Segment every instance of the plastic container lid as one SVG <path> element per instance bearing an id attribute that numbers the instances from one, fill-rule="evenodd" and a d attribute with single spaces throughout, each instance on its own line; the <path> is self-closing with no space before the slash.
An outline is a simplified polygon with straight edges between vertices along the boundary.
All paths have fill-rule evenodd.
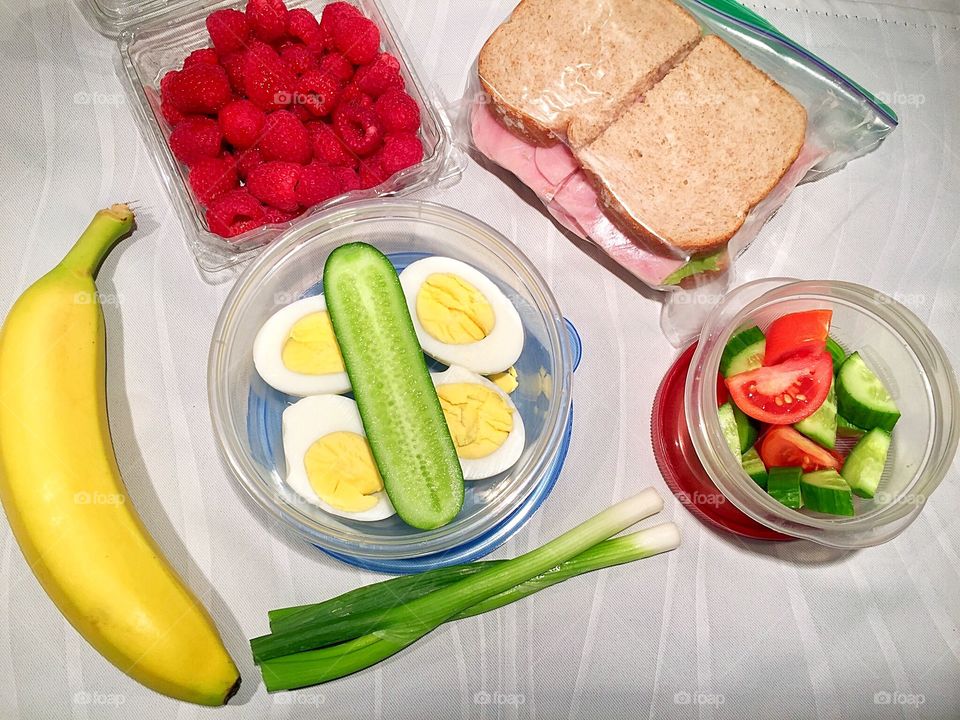
<path id="1" fill-rule="evenodd" d="M 99 31 L 106 36 L 115 37 L 123 30 L 138 24 L 144 23 L 196 4 L 198 0 L 81 0 L 80 7 Z"/>

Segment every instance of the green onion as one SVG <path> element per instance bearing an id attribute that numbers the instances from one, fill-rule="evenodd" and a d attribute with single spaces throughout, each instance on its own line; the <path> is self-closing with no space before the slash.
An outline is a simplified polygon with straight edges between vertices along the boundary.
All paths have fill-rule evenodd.
<path id="1" fill-rule="evenodd" d="M 483 561 L 439 568 L 421 573 L 394 578 L 358 588 L 323 602 L 277 609 L 268 612 L 271 633 L 289 631 L 318 621 L 325 622 L 337 618 L 404 603 L 481 571 L 485 568 L 505 561 Z"/>
<path id="2" fill-rule="evenodd" d="M 333 631 L 311 624 L 302 627 L 302 632 L 256 638 L 251 643 L 268 691 L 290 689 L 329 681 L 369 667 L 403 649 L 445 622 L 483 602 L 490 601 L 490 609 L 523 597 L 540 588 L 523 590 L 515 587 L 557 567 L 617 533 L 662 509 L 662 500 L 654 490 L 648 489 L 633 497 L 619 503 L 541 547 L 514 559 L 486 566 L 481 571 L 398 605 L 381 610 L 368 610 L 336 620 Z M 328 647 L 321 646 L 331 642 L 339 642 Z"/>
<path id="3" fill-rule="evenodd" d="M 513 588 L 474 605 L 452 618 L 456 620 L 474 616 L 497 609 L 576 576 L 602 569 L 650 557 L 677 548 L 680 538 L 678 527 L 671 522 L 625 536 L 611 539 L 601 543 L 552 569 Z"/>
<path id="4" fill-rule="evenodd" d="M 354 616 L 372 610 L 381 610 L 407 602 L 483 570 L 508 561 L 497 560 L 476 562 L 441 568 L 414 575 L 397 577 L 353 590 L 324 602 L 272 610 L 268 613 L 272 633 L 298 632 L 304 627 L 312 624 L 325 625 L 348 616 Z M 679 543 L 679 533 L 672 522 L 625 536 L 609 539 L 545 572 L 507 591 L 467 609 L 452 619 L 462 619 L 498 608 L 575 576 L 645 558 L 674 549 Z"/>

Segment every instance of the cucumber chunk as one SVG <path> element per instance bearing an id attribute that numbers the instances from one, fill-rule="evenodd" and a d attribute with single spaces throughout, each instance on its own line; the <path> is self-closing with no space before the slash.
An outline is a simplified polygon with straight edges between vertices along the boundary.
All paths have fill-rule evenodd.
<path id="1" fill-rule="evenodd" d="M 829 469 L 803 474 L 800 480 L 801 493 L 804 507 L 813 511 L 835 515 L 854 516 L 854 510 L 851 489 L 841 476 L 835 470 Z"/>
<path id="2" fill-rule="evenodd" d="M 837 413 L 835 387 L 835 383 L 831 382 L 831 386 L 827 396 L 822 405 L 810 416 L 794 424 L 794 428 L 823 447 L 830 449 L 835 448 L 837 433 Z"/>
<path id="3" fill-rule="evenodd" d="M 858 438 L 863 436 L 867 431 L 851 423 L 839 414 L 837 416 L 837 437 L 854 438 Z"/>
<path id="4" fill-rule="evenodd" d="M 834 372 L 835 376 L 838 372 L 846 357 L 846 353 L 840 344 L 830 336 L 828 336 L 826 342 L 826 350 L 831 356 L 833 362 Z"/>
<path id="5" fill-rule="evenodd" d="M 718 409 L 718 415 L 723 436 L 731 452 L 737 457 L 741 457 L 740 442 L 739 435 L 733 405 L 729 402 L 722 404 Z"/>
<path id="6" fill-rule="evenodd" d="M 837 395 L 839 411 L 850 422 L 867 430 L 879 427 L 888 431 L 892 430 L 901 415 L 889 392 L 880 379 L 867 366 L 858 353 L 854 352 L 844 362 L 837 377 Z"/>
<path id="7" fill-rule="evenodd" d="M 745 453 L 755 442 L 758 436 L 758 430 L 750 418 L 734 404 L 732 406 L 738 432 L 740 453 Z"/>
<path id="8" fill-rule="evenodd" d="M 768 494 L 776 500 L 787 507 L 798 510 L 802 508 L 803 504 L 800 486 L 802 471 L 800 467 L 773 467 L 768 470 L 767 487 Z"/>
<path id="9" fill-rule="evenodd" d="M 868 498 L 874 497 L 882 475 L 886 462 L 891 440 L 890 434 L 884 430 L 877 428 L 868 432 L 861 438 L 848 455 L 841 471 L 842 476 L 854 493 L 861 497 Z"/>
<path id="10" fill-rule="evenodd" d="M 401 519 L 417 529 L 433 529 L 451 522 L 463 505 L 464 487 L 461 467 L 393 265 L 379 250 L 365 243 L 349 243 L 334 250 L 327 259 L 323 274 L 324 291 L 330 316 L 368 440 L 389 497 Z"/>
<path id="11" fill-rule="evenodd" d="M 746 474 L 763 489 L 767 489 L 767 480 L 768 476 L 766 468 L 755 447 L 751 447 L 741 458 L 741 463 Z"/>
<path id="12" fill-rule="evenodd" d="M 725 347 L 721 357 L 719 368 L 722 375 L 727 377 L 758 368 L 762 365 L 765 349 L 765 337 L 758 327 L 754 326 L 738 332 L 732 336 Z"/>

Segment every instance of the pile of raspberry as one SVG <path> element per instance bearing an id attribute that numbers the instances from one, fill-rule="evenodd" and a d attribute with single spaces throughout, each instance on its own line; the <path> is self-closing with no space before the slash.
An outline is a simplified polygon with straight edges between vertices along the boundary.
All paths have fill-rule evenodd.
<path id="1" fill-rule="evenodd" d="M 351 4 L 337 1 L 324 7 L 320 21 L 306 8 L 288 10 L 282 0 L 249 0 L 245 10 L 221 9 L 208 16 L 205 23 L 214 47 L 195 50 L 185 58 L 182 69 L 167 72 L 160 81 L 161 113 L 170 126 L 169 145 L 176 158 L 189 168 L 189 183 L 198 201 L 205 207 L 209 230 L 229 239 L 262 225 L 289 221 L 311 207 L 348 191 L 377 186 L 395 173 L 422 160 L 423 148 L 418 137 L 421 110 L 406 91 L 397 58 L 380 50 L 380 29 Z"/>

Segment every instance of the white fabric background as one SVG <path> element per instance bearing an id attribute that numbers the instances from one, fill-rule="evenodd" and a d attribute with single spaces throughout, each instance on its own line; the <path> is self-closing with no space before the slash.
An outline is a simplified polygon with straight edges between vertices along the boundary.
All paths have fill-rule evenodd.
<path id="1" fill-rule="evenodd" d="M 317 689 L 268 697 L 250 662 L 246 639 L 265 630 L 267 609 L 327 597 L 375 579 L 268 530 L 242 499 L 220 463 L 208 421 L 205 376 L 207 344 L 227 287 L 201 282 L 114 73 L 114 44 L 96 33 L 71 4 L 49 0 L 0 3 L 0 238 L 0 307 L 6 308 L 27 284 L 54 264 L 99 206 L 133 199 L 140 209 L 140 231 L 106 261 L 100 283 L 106 306 L 111 425 L 132 499 L 176 567 L 204 594 L 246 681 L 230 708 L 209 710 L 176 703 L 143 689 L 108 665 L 66 624 L 35 582 L 5 524 L 0 532 L 0 715 L 5 718 L 412 718 L 960 718 L 960 491 L 955 468 L 910 530 L 885 546 L 846 555 L 805 544 L 759 545 L 706 530 L 668 494 L 653 462 L 648 419 L 657 382 L 675 354 L 658 329 L 659 303 L 631 288 L 559 233 L 523 192 L 472 164 L 459 186 L 423 195 L 484 218 L 511 238 L 538 264 L 585 341 L 585 355 L 574 386 L 577 417 L 571 452 L 552 498 L 497 557 L 521 553 L 642 486 L 653 485 L 668 497 L 663 517 L 680 523 L 685 543 L 668 556 L 573 581 L 520 605 L 445 628 L 375 670 Z M 894 4 L 817 0 L 770 0 L 753 6 L 782 29 L 878 93 L 917 96 L 917 104 L 896 104 L 903 123 L 880 150 L 821 183 L 801 187 L 740 262 L 742 280 L 772 274 L 849 279 L 902 296 L 942 339 L 955 366 L 960 368 L 960 98 L 960 14 L 956 0 L 923 0 L 913 9 Z M 426 75 L 452 99 L 461 93 L 467 68 L 486 36 L 508 12 L 513 0 L 474 2 L 387 1 Z M 73 102 L 77 92 L 95 94 L 91 105 Z M 877 693 L 901 694 L 890 704 L 877 704 Z"/>

